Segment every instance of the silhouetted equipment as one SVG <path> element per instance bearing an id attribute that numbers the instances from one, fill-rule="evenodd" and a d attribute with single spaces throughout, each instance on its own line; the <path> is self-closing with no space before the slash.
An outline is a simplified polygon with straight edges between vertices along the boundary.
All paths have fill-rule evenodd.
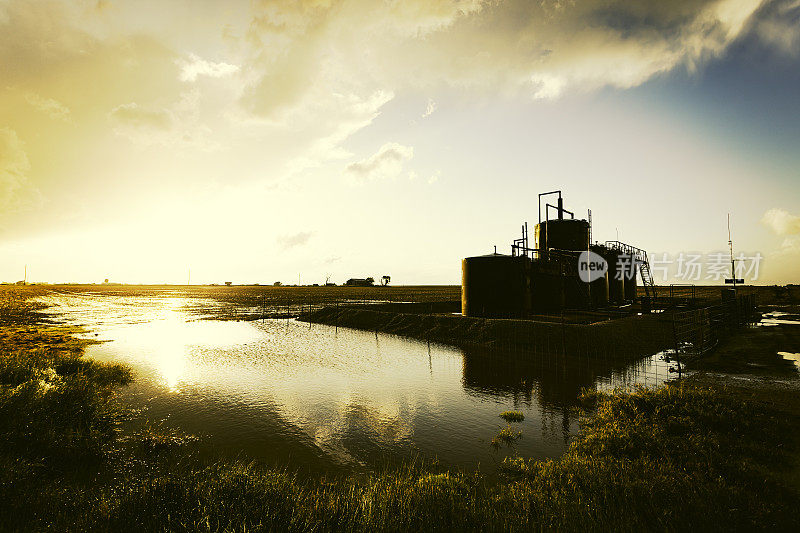
<path id="1" fill-rule="evenodd" d="M 495 254 L 466 258 L 462 262 L 462 313 L 467 316 L 476 316 L 498 318 L 521 318 L 527 315 L 530 298 L 530 261 L 527 257 Z"/>
<path id="2" fill-rule="evenodd" d="M 609 274 L 607 270 L 602 277 L 590 283 L 591 307 L 598 308 L 606 307 L 609 302 Z M 602 257 L 605 247 L 598 245 L 591 245 L 589 250 Z"/>
<path id="3" fill-rule="evenodd" d="M 598 253 L 604 258 L 608 266 L 608 270 L 607 274 L 609 289 L 609 302 L 615 304 L 620 304 L 624 302 L 624 283 L 619 259 L 620 253 L 615 249 L 600 245 Z"/>
<path id="4" fill-rule="evenodd" d="M 536 225 L 535 235 L 536 241 L 536 248 L 545 253 L 550 249 L 573 251 L 586 251 L 589 247 L 589 224 L 587 220 L 569 219 L 557 219 L 544 221 Z"/>
<path id="5" fill-rule="evenodd" d="M 604 244 L 609 248 L 616 250 L 619 254 L 617 265 L 623 279 L 623 298 L 627 300 L 632 301 L 636 299 L 638 289 L 637 284 L 637 272 L 641 276 L 645 293 L 645 298 L 649 301 L 655 300 L 656 294 L 656 290 L 650 269 L 648 256 L 646 251 L 628 244 L 617 241 L 608 241 Z"/>
<path id="6" fill-rule="evenodd" d="M 629 255 L 624 255 L 625 259 L 625 268 L 623 271 L 623 283 L 625 300 L 629 301 L 633 301 L 636 299 L 637 291 L 637 279 L 636 277 L 638 270 L 636 261 L 634 256 Z"/>
<path id="7" fill-rule="evenodd" d="M 494 254 L 465 258 L 462 262 L 462 314 L 466 316 L 489 317 L 523 318 L 532 313 L 550 313 L 568 309 L 604 308 L 611 304 L 620 305 L 636 299 L 637 283 L 636 275 L 641 273 L 648 301 L 656 295 L 645 251 L 618 241 L 609 241 L 604 244 L 591 245 L 591 211 L 588 220 L 576 219 L 573 212 L 565 209 L 561 190 L 539 194 L 539 221 L 535 227 L 535 245 L 529 246 L 528 223 L 522 224 L 522 237 L 513 241 L 511 255 Z M 607 263 L 607 271 L 599 275 L 596 269 L 590 278 L 581 278 L 579 270 L 580 261 L 590 259 L 590 250 Z M 544 200 L 544 221 L 542 217 L 543 198 L 557 194 L 557 202 L 553 205 Z M 555 218 L 550 218 L 551 210 L 555 210 Z M 598 257 L 596 263 L 603 264 Z"/>

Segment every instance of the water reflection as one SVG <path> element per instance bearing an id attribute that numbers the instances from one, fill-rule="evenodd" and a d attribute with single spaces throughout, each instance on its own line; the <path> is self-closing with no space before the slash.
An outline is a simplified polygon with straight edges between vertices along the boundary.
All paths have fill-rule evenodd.
<path id="1" fill-rule="evenodd" d="M 187 321 L 187 302 L 181 298 L 64 297 L 49 302 L 72 322 L 89 326 L 106 342 L 89 347 L 87 355 L 102 360 L 123 362 L 134 368 L 136 381 L 122 391 L 122 398 L 129 406 L 146 408 L 145 418 L 131 422 L 132 431 L 147 418 L 203 436 L 201 452 L 237 456 L 313 473 L 347 471 L 399 463 L 417 455 L 437 459 L 450 466 L 491 471 L 502 458 L 488 443 L 502 424 L 497 414 L 513 408 L 525 413 L 518 450 L 524 456 L 542 458 L 560 455 L 578 425 L 572 408 L 582 387 L 607 386 L 632 380 L 659 380 L 669 375 L 656 358 L 630 366 L 577 357 L 540 356 L 526 360 L 518 354 L 461 349 L 368 332 L 279 320 L 252 322 Z"/>
<path id="2" fill-rule="evenodd" d="M 657 385 L 673 378 L 669 362 L 662 353 L 633 362 L 625 362 L 615 359 L 557 354 L 536 355 L 504 352 L 473 348 L 463 350 L 463 382 L 465 389 L 479 394 L 512 396 L 516 402 L 531 403 L 534 399 L 545 407 L 558 408 L 578 405 L 578 397 L 583 389 L 610 389 L 638 384 L 645 385 Z"/>

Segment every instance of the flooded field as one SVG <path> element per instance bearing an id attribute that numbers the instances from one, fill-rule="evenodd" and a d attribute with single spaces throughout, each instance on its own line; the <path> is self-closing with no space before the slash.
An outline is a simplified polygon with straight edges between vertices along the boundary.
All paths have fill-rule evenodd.
<path id="1" fill-rule="evenodd" d="M 494 471 L 506 452 L 494 450 L 489 443 L 504 423 L 497 415 L 512 408 L 525 414 L 516 451 L 529 458 L 559 457 L 577 428 L 576 399 L 582 388 L 606 388 L 637 383 L 657 385 L 675 376 L 658 353 L 630 365 L 565 356 L 523 360 L 516 354 L 467 350 L 394 336 L 280 319 L 248 321 L 199 320 L 195 308 L 213 307 L 213 301 L 177 296 L 133 296 L 63 293 L 43 297 L 51 313 L 72 324 L 85 326 L 90 337 L 103 342 L 89 346 L 87 356 L 98 360 L 124 363 L 134 369 L 135 382 L 120 392 L 125 406 L 142 411 L 127 424 L 126 431 L 139 430 L 145 419 L 200 436 L 200 451 L 209 456 L 242 457 L 311 474 L 356 472 L 401 463 L 413 457 L 435 460 L 451 467 Z"/>

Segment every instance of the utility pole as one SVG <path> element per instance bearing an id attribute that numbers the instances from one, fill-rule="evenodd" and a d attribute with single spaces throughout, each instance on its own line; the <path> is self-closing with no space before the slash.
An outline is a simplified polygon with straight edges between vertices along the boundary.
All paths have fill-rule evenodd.
<path id="1" fill-rule="evenodd" d="M 27 284 L 27 264 L 25 264 L 24 269 L 24 275 L 23 284 Z"/>

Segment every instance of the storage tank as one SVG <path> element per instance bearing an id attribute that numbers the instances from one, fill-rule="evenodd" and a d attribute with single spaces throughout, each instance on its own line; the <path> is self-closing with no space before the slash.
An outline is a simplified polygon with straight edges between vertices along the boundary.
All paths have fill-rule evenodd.
<path id="1" fill-rule="evenodd" d="M 607 306 L 609 301 L 609 273 L 607 270 L 603 277 L 590 283 L 590 291 L 592 307 L 598 308 Z M 589 247 L 591 251 L 599 255 L 605 259 L 604 254 L 605 247 L 594 245 Z"/>
<path id="2" fill-rule="evenodd" d="M 623 279 L 624 295 L 624 299 L 628 301 L 632 301 L 636 299 L 637 295 L 637 278 L 638 266 L 636 263 L 634 256 L 627 254 L 621 254 L 622 257 L 625 257 L 625 263 L 626 267 L 624 270 Z"/>
<path id="3" fill-rule="evenodd" d="M 565 290 L 565 307 L 569 309 L 588 309 L 591 305 L 590 285 L 581 280 L 578 275 L 563 275 Z"/>
<path id="4" fill-rule="evenodd" d="M 576 251 L 583 251 L 588 249 L 589 245 L 589 224 L 587 220 L 571 219 L 554 219 L 538 223 L 535 228 L 535 236 L 536 248 L 545 252 L 551 248 L 563 250 Z"/>
<path id="5" fill-rule="evenodd" d="M 565 278 L 554 265 L 542 260 L 537 260 L 532 262 L 531 274 L 531 286 L 530 290 L 531 298 L 531 308 L 534 313 L 546 313 L 559 311 L 565 307 L 566 298 L 565 291 Z"/>
<path id="6" fill-rule="evenodd" d="M 524 318 L 528 313 L 531 299 L 530 286 L 530 261 L 527 257 L 496 254 L 465 258 L 462 262 L 462 312 L 463 316 L 497 318 Z"/>
<path id="7" fill-rule="evenodd" d="M 619 258 L 620 254 L 618 251 L 605 247 L 598 247 L 598 252 L 606 261 L 608 265 L 608 298 L 610 303 L 623 303 L 625 298 L 624 289 L 624 284 L 619 267 Z"/>

